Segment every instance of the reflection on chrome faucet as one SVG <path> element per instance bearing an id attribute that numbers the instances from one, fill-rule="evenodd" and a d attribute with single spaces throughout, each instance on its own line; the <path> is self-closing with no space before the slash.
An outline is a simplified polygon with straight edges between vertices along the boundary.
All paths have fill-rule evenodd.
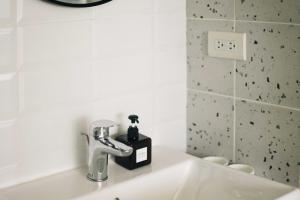
<path id="1" fill-rule="evenodd" d="M 99 182 L 107 180 L 108 176 L 107 174 L 108 158 L 108 154 L 116 156 L 125 157 L 131 155 L 134 150 L 130 147 L 125 145 L 109 137 L 109 128 L 117 125 L 113 121 L 105 120 L 101 120 L 91 123 L 89 130 L 89 134 L 82 134 L 87 137 L 89 157 L 88 162 L 88 167 L 89 171 L 87 177 L 89 180 Z"/>

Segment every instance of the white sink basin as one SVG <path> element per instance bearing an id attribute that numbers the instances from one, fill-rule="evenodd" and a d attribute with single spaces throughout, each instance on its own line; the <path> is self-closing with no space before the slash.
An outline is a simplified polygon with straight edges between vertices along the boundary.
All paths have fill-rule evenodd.
<path id="1" fill-rule="evenodd" d="M 85 178 L 85 168 L 73 170 L 28 183 L 6 189 L 0 190 L 0 200 L 38 199 L 49 200 L 71 199 L 82 200 L 92 200 L 96 199 L 107 200 L 112 200 L 116 199 L 125 200 L 201 200 L 205 199 L 210 200 L 218 199 L 227 200 L 270 200 L 274 199 L 287 200 L 300 200 L 300 191 L 295 188 L 241 172 L 222 166 L 208 162 L 198 158 L 162 147 L 153 147 L 153 161 L 151 166 L 144 167 L 133 171 L 129 171 L 121 167 L 110 161 L 109 168 L 109 177 L 108 181 L 101 183 L 92 183 Z"/>

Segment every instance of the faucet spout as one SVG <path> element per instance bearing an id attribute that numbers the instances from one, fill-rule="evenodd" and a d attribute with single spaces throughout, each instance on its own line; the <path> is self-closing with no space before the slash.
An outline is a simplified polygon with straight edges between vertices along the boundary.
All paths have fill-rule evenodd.
<path id="1" fill-rule="evenodd" d="M 103 138 L 99 139 L 99 142 L 103 145 L 102 152 L 105 153 L 120 157 L 126 157 L 131 155 L 133 151 L 134 150 L 130 147 L 113 139 L 109 137 L 107 138 Z"/>

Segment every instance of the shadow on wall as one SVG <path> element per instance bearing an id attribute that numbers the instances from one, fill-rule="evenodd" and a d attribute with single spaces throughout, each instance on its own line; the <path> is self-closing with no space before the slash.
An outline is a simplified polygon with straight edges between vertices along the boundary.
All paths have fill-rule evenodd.
<path id="1" fill-rule="evenodd" d="M 76 160 L 75 163 L 79 163 L 81 165 L 86 165 L 88 162 L 88 141 L 86 136 L 81 134 L 81 133 L 85 133 L 88 134 L 88 121 L 86 118 L 82 117 L 77 119 L 74 122 L 74 134 L 76 134 L 75 138 L 76 138 L 75 146 L 74 147 L 75 151 L 73 152 L 75 156 Z"/>

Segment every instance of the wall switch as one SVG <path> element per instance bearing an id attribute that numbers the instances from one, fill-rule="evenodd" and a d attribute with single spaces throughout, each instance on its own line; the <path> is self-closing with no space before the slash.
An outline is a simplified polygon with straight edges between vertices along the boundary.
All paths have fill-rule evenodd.
<path id="1" fill-rule="evenodd" d="M 221 32 L 209 31 L 208 34 L 208 55 L 214 57 L 242 60 L 246 60 L 246 33 L 223 32 Z"/>

